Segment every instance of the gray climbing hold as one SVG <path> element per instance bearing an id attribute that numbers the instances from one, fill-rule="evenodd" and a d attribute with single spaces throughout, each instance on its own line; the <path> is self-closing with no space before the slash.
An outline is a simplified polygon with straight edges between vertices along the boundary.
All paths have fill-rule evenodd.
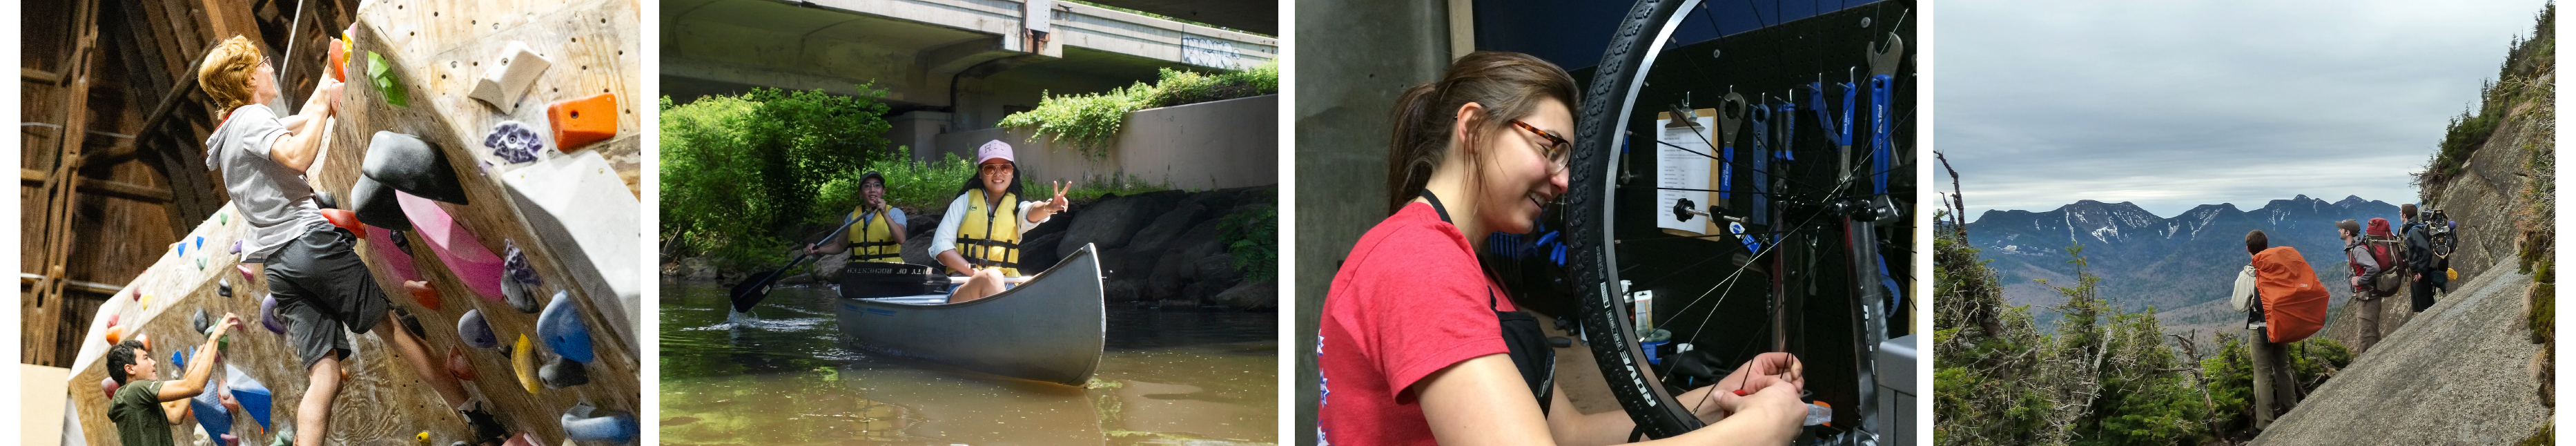
<path id="1" fill-rule="evenodd" d="M 492 348 L 500 345 L 498 338 L 480 313 L 478 308 L 467 312 L 459 318 L 458 325 L 459 336 L 467 345 L 479 348 Z"/>
<path id="2" fill-rule="evenodd" d="M 537 292 L 532 286 L 506 277 L 506 271 L 502 280 L 500 280 L 506 300 L 512 307 L 523 313 L 537 313 L 541 308 L 540 304 L 533 295 Z"/>
<path id="3" fill-rule="evenodd" d="M 379 131 L 373 135 L 361 169 L 364 174 L 394 189 L 424 198 L 462 205 L 469 204 L 458 175 L 440 149 L 434 145 L 415 136 L 387 131 Z"/>
<path id="4" fill-rule="evenodd" d="M 353 211 L 361 222 L 371 226 L 399 230 L 411 230 L 412 226 L 400 207 L 397 200 L 395 190 L 372 178 L 362 175 L 352 185 L 351 194 L 354 198 Z"/>
<path id="5" fill-rule="evenodd" d="M 218 289 L 218 294 L 219 296 L 228 298 L 233 296 L 233 288 L 227 278 L 219 278 Z M 201 308 L 199 312 L 203 312 Z"/>
<path id="6" fill-rule="evenodd" d="M 539 369 L 539 378 L 547 387 L 557 389 L 584 384 L 588 383 L 587 373 L 582 363 L 574 361 L 569 358 L 560 358 Z"/>

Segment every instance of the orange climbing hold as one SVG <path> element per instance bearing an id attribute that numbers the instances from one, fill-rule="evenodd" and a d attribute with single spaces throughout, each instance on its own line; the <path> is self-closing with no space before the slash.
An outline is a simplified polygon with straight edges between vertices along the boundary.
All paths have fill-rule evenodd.
<path id="1" fill-rule="evenodd" d="M 328 60 L 331 66 L 331 74 L 335 81 L 346 82 L 345 68 L 346 64 L 346 42 L 338 38 L 333 38 L 328 49 Z"/>
<path id="2" fill-rule="evenodd" d="M 438 292 L 425 281 L 404 281 L 403 286 L 419 304 L 434 311 L 443 311 L 441 298 Z"/>
<path id="3" fill-rule="evenodd" d="M 478 375 L 469 360 L 460 347 L 451 346 L 446 363 L 449 373 L 460 380 L 471 381 L 477 380 Z"/>
<path id="4" fill-rule="evenodd" d="M 121 343 L 124 338 L 125 327 L 119 326 L 110 326 L 106 331 L 105 338 L 109 345 L 113 345 Z"/>
<path id="5" fill-rule="evenodd" d="M 367 233 L 364 225 L 359 222 L 354 212 L 342 209 L 322 209 L 321 214 L 334 226 L 347 230 L 358 237 L 364 238 Z"/>
<path id="6" fill-rule="evenodd" d="M 587 98 L 558 102 L 548 107 L 548 114 L 557 148 L 562 152 L 571 153 L 587 145 L 614 137 L 618 131 L 616 95 L 610 93 L 604 93 Z"/>

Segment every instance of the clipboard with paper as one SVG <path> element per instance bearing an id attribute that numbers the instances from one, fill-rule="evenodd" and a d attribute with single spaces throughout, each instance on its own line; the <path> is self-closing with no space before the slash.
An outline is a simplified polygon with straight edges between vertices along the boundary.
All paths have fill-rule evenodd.
<path id="1" fill-rule="evenodd" d="M 1655 121 L 1656 155 L 1656 209 L 1673 209 L 1683 200 L 1688 200 L 1693 208 L 1704 208 L 1710 204 L 1713 190 L 1721 190 L 1723 172 L 1712 173 L 1721 166 L 1708 156 L 1718 149 L 1710 144 L 1719 138 L 1714 134 L 1716 109 L 1698 109 L 1692 110 L 1689 119 L 1676 120 L 1673 112 L 1659 112 Z M 1655 212 L 1656 227 L 1663 233 L 1681 236 L 1698 236 L 1722 234 L 1721 229 L 1712 218 L 1693 218 L 1686 221 L 1673 212 Z"/>

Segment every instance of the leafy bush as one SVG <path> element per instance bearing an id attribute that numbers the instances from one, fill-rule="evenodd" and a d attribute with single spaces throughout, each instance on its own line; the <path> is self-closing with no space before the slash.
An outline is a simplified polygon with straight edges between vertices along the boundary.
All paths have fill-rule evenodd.
<path id="1" fill-rule="evenodd" d="M 1275 206 L 1263 206 L 1257 210 L 1230 214 L 1221 218 L 1218 223 L 1222 241 L 1227 247 L 1236 269 L 1244 273 L 1245 283 L 1275 279 L 1278 262 L 1277 251 L 1277 210 Z"/>
<path id="2" fill-rule="evenodd" d="M 1106 92 L 1057 96 L 1046 91 L 1036 108 L 1007 116 L 997 124 L 1004 127 L 1036 127 L 1031 139 L 1051 135 L 1050 142 L 1075 149 L 1093 161 L 1106 159 L 1129 113 L 1140 110 L 1271 94 L 1278 92 L 1278 69 L 1275 63 L 1244 70 L 1211 75 L 1164 68 L 1155 84 L 1138 83 Z"/>
<path id="3" fill-rule="evenodd" d="M 952 153 L 947 153 L 940 160 L 921 163 L 901 158 L 885 159 L 831 179 L 821 186 L 815 209 L 805 223 L 836 223 L 863 200 L 858 187 L 858 180 L 865 171 L 875 170 L 885 177 L 887 189 L 886 200 L 890 206 L 903 209 L 907 215 L 922 215 L 926 212 L 941 212 L 957 195 L 958 189 L 975 171 L 974 165 Z"/>
<path id="4" fill-rule="evenodd" d="M 781 227 L 810 220 L 823 187 L 835 178 L 856 177 L 856 169 L 874 159 L 891 157 L 887 140 L 882 136 L 891 126 L 883 117 L 889 108 L 878 100 L 885 92 L 862 84 L 858 96 L 836 96 L 819 91 L 787 91 L 760 87 L 740 96 L 711 96 L 678 106 L 667 97 L 661 99 L 661 235 L 680 256 L 707 255 L 721 268 L 751 268 L 783 261 L 780 251 L 789 242 L 773 233 Z"/>

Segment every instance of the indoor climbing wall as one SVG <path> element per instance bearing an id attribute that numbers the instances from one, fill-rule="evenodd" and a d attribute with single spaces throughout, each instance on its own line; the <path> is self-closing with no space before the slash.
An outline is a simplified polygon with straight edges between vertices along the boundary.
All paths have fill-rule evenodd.
<path id="1" fill-rule="evenodd" d="M 417 230 L 398 232 L 409 249 L 394 248 L 386 228 L 365 225 L 370 240 L 357 248 L 390 301 L 417 316 L 434 363 L 447 365 L 451 349 L 476 379 L 462 383 L 511 431 L 548 446 L 566 442 L 565 413 L 582 404 L 630 416 L 640 412 L 639 358 L 640 290 L 646 286 L 640 217 L 640 116 L 642 56 L 638 42 L 640 8 L 631 0 L 555 2 L 394 0 L 370 2 L 350 32 L 345 89 L 323 153 L 307 179 L 350 209 L 358 201 L 351 191 L 378 131 L 407 134 L 431 145 L 461 185 L 463 204 L 409 198 L 402 208 Z M 261 326 L 261 303 L 268 285 L 255 266 L 239 269 L 230 247 L 246 230 L 237 211 L 226 205 L 103 308 L 81 350 L 70 385 L 80 427 L 90 444 L 117 444 L 101 390 L 109 318 L 126 331 L 149 334 L 157 360 L 206 340 L 189 319 L 198 311 L 240 314 L 246 321 L 222 360 L 274 392 L 267 428 L 246 413 L 231 413 L 241 444 L 266 444 L 294 418 L 309 378 L 284 337 Z M 423 431 L 436 446 L 469 439 L 470 428 L 376 332 L 353 337 L 356 353 L 334 405 L 328 444 L 413 443 Z M 538 367 L 580 354 L 546 343 L 536 327 L 549 310 L 588 329 L 591 362 L 563 362 L 585 371 L 586 384 L 524 386 L 510 352 L 523 353 Z M 539 150 L 510 153 L 486 146 L 487 137 L 506 120 L 534 133 Z M 481 251 L 504 256 L 514 247 L 523 254 L 526 279 L 516 279 L 470 254 L 449 257 L 440 251 Z M 484 349 L 462 339 L 458 322 L 471 309 L 501 345 Z M 525 282 L 537 311 L 525 311 L 498 296 L 492 283 Z M 543 67 L 493 70 L 506 57 L 528 62 L 527 53 L 544 60 Z M 182 442 L 194 438 L 199 422 L 176 425 Z M 446 230 L 431 230 L 440 216 L 453 218 Z M 513 345 L 523 334 L 533 343 L 523 351 Z M 175 378 L 180 369 L 164 363 L 164 378 Z M 501 78 L 477 93 L 478 82 Z"/>

